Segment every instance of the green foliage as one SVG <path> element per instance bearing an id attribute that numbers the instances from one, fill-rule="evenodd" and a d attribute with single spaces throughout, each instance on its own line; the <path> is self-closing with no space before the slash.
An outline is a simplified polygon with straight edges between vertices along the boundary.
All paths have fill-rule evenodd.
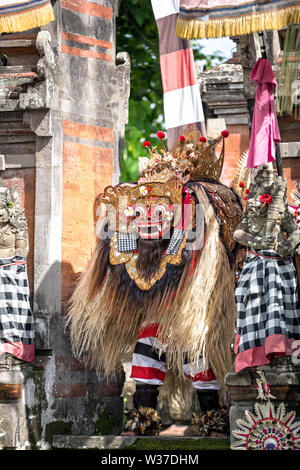
<path id="1" fill-rule="evenodd" d="M 156 136 L 156 130 L 164 129 L 163 118 L 163 95 L 160 71 L 158 32 L 150 1 L 144 2 L 137 0 L 119 0 L 119 12 L 117 20 L 117 52 L 124 51 L 129 53 L 131 61 L 131 91 L 129 105 L 129 122 L 125 133 L 126 146 L 123 152 L 122 161 L 122 181 L 136 181 L 138 176 L 138 156 L 147 156 L 147 150 L 141 145 L 143 140 L 150 140 L 154 146 L 159 142 Z M 220 62 L 224 58 L 219 54 L 205 56 L 202 52 L 202 47 L 196 43 L 193 47 L 196 60 L 205 60 L 207 67 L 211 66 L 213 61 Z"/>

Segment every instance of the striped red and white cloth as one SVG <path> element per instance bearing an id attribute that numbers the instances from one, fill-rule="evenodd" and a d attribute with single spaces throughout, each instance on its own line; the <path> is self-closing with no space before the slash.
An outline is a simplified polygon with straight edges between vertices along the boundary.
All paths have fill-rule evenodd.
<path id="1" fill-rule="evenodd" d="M 164 109 L 165 125 L 167 130 L 168 144 L 169 149 L 171 149 L 176 140 L 187 125 L 194 124 L 201 130 L 204 136 L 206 136 L 204 117 L 202 104 L 195 66 L 193 54 L 190 41 L 177 37 L 175 32 L 179 9 L 179 0 L 152 0 L 152 6 L 158 29 L 160 57 L 161 74 L 164 96 Z"/>
<path id="2" fill-rule="evenodd" d="M 134 352 L 132 361 L 131 378 L 138 383 L 143 383 L 151 385 L 163 385 L 166 374 L 166 353 L 167 349 L 157 338 L 158 324 L 152 324 L 140 330 L 137 343 Z M 220 383 L 217 381 L 213 372 L 201 357 L 197 362 L 192 363 L 186 362 L 183 366 L 185 374 L 191 379 L 194 388 L 200 390 L 220 390 Z"/>

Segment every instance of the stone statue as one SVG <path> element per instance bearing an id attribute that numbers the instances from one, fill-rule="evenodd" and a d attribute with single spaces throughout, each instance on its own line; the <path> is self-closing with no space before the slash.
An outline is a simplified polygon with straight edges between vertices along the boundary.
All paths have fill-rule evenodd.
<path id="1" fill-rule="evenodd" d="M 17 186 L 9 187 L 5 180 L 0 179 L 0 297 L 0 349 L 1 363 L 8 365 L 24 362 L 32 362 L 34 358 L 34 343 L 33 320 L 29 300 L 29 291 L 26 266 L 26 259 L 28 252 L 28 232 L 26 219 L 19 192 Z"/>
<path id="2" fill-rule="evenodd" d="M 28 232 L 26 219 L 22 206 L 19 192 L 17 187 L 9 188 L 5 180 L 0 180 L 0 258 L 10 258 L 16 256 L 20 256 L 26 258 L 28 253 Z"/>
<path id="3" fill-rule="evenodd" d="M 36 41 L 36 47 L 40 58 L 37 64 L 37 73 L 40 78 L 44 78 L 48 80 L 53 80 L 53 71 L 55 66 L 55 62 L 54 53 L 51 46 L 51 34 L 47 31 L 40 31 L 37 36 Z"/>
<path id="4" fill-rule="evenodd" d="M 286 256 L 293 255 L 295 248 L 300 244 L 300 232 L 296 224 L 292 215 L 289 211 L 286 195 L 286 179 L 276 176 L 273 169 L 264 164 L 258 171 L 250 187 L 245 214 L 234 234 L 234 239 L 252 250 L 274 250 L 281 256 Z"/>
<path id="5" fill-rule="evenodd" d="M 289 211 L 286 193 L 286 179 L 277 176 L 272 168 L 267 165 L 262 165 L 258 170 L 250 186 L 245 213 L 240 223 L 234 233 L 234 239 L 247 247 L 247 256 L 242 269 L 235 292 L 237 307 L 237 325 L 235 347 L 236 358 L 234 371 L 238 372 L 248 367 L 268 365 L 273 357 L 291 356 L 300 338 L 300 314 L 298 294 L 298 285 L 296 271 L 293 261 L 293 255 L 299 253 L 300 231 L 292 215 Z"/>
<path id="6" fill-rule="evenodd" d="M 55 66 L 55 57 L 54 52 L 51 46 L 51 34 L 47 31 L 40 31 L 37 36 L 36 43 L 36 48 L 39 55 L 39 59 L 36 66 L 37 72 L 37 77 L 27 89 L 25 93 L 20 93 L 20 109 L 45 109 L 49 108 L 53 99 L 54 87 L 54 83 L 53 74 Z"/>

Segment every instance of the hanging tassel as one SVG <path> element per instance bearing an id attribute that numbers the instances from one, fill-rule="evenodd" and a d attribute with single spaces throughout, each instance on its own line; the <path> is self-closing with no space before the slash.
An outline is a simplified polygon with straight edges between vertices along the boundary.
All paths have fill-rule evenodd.
<path id="1" fill-rule="evenodd" d="M 256 13 L 238 16 L 230 18 L 214 19 L 206 21 L 202 19 L 190 19 L 179 16 L 176 25 L 176 35 L 182 38 L 189 39 L 194 39 L 213 38 L 229 36 L 237 36 L 267 30 L 279 30 L 285 27 L 289 24 L 300 23 L 300 10 L 299 6 L 291 6 L 293 7 L 284 8 L 263 13 Z"/>
<path id="2" fill-rule="evenodd" d="M 1 16 L 1 7 L 0 10 L 0 34 L 5 33 L 9 33 L 25 31 L 31 29 L 47 24 L 54 20 L 54 16 L 52 7 L 50 1 L 42 6 L 28 10 L 22 11 L 15 13 L 5 15 Z"/>
<path id="3" fill-rule="evenodd" d="M 290 25 L 287 30 L 284 45 L 283 57 L 280 72 L 280 76 L 278 85 L 277 100 L 277 111 L 279 115 L 285 114 L 296 118 L 300 118 L 300 106 L 295 102 L 294 95 L 296 91 L 293 87 L 293 83 L 299 79 L 300 57 L 300 25 Z"/>

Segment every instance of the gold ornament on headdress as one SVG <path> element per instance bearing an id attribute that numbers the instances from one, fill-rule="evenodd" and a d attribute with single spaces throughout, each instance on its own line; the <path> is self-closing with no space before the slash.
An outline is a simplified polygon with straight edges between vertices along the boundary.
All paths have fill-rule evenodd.
<path id="1" fill-rule="evenodd" d="M 224 140 L 229 135 L 228 131 L 224 130 L 219 138 L 212 140 L 207 140 L 196 127 L 191 125 L 186 128 L 183 134 L 178 139 L 172 148 L 171 152 L 167 152 L 164 147 L 159 153 L 156 146 L 150 148 L 150 142 L 146 141 L 144 146 L 149 150 L 150 158 L 147 167 L 145 168 L 139 181 L 144 183 L 158 180 L 165 181 L 171 177 L 171 175 L 175 175 L 185 183 L 190 179 L 195 180 L 206 178 L 215 180 L 219 180 L 222 172 L 224 161 L 224 153 L 225 149 Z M 223 145 L 219 156 L 216 155 L 215 146 L 223 139 Z"/>
<path id="2" fill-rule="evenodd" d="M 173 157 L 177 162 L 177 168 L 183 171 L 187 167 L 189 168 L 190 180 L 199 180 L 205 178 L 213 179 L 218 181 L 222 172 L 224 161 L 224 155 L 225 149 L 224 140 L 229 134 L 226 130 L 222 131 L 222 135 L 216 139 L 212 140 L 207 140 L 195 126 L 188 126 L 172 148 L 171 153 Z M 219 156 L 216 155 L 215 146 L 223 139 L 223 145 Z"/>
<path id="3" fill-rule="evenodd" d="M 170 152 L 167 151 L 163 143 L 164 133 L 160 131 L 156 134 L 162 143 L 162 147 L 159 151 L 155 145 L 150 148 L 151 144 L 148 140 L 142 144 L 149 151 L 150 157 L 147 165 L 137 183 L 131 183 L 114 186 L 108 186 L 103 193 L 98 196 L 98 201 L 107 205 L 108 216 L 114 217 L 117 212 L 127 211 L 128 208 L 137 201 L 150 196 L 163 197 L 167 197 L 172 203 L 181 205 L 182 201 L 182 194 L 183 186 L 190 180 L 197 180 L 206 178 L 215 180 L 219 180 L 222 170 L 224 161 L 224 140 L 228 135 L 228 131 L 223 131 L 221 136 L 214 140 L 208 140 L 204 138 L 199 130 L 191 125 L 186 128 L 183 134 L 179 138 Z M 215 145 L 220 142 L 223 137 L 223 145 L 219 156 L 216 155 L 215 149 Z M 126 227 L 121 224 L 120 231 L 126 231 Z"/>

